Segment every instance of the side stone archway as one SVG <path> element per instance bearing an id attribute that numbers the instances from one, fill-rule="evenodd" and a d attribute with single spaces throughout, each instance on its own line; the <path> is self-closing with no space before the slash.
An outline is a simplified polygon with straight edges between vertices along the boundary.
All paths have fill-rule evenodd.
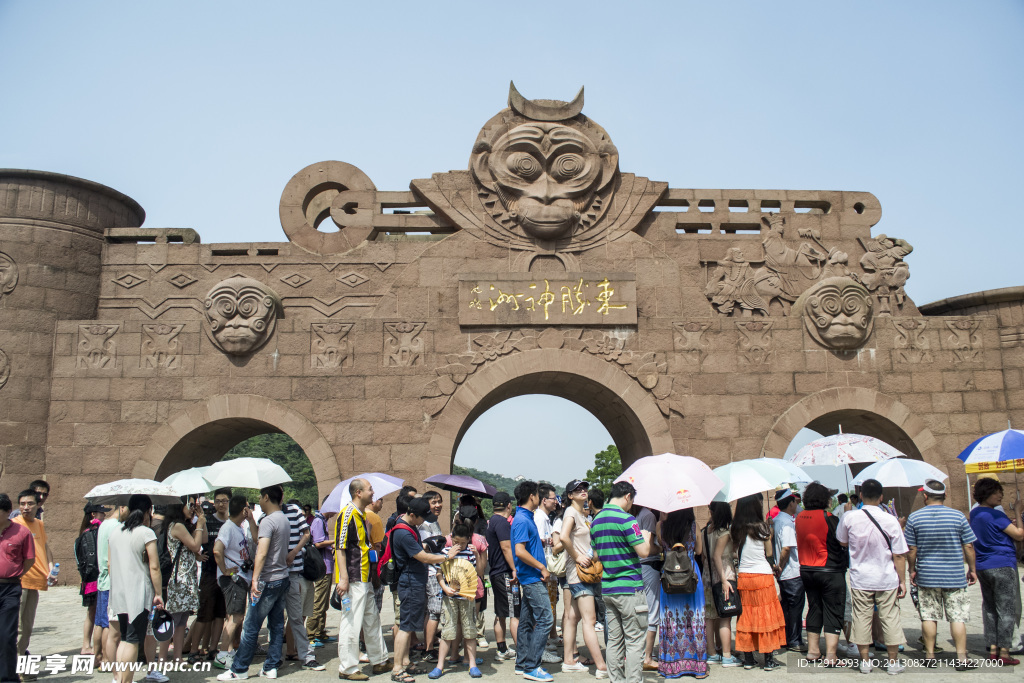
<path id="1" fill-rule="evenodd" d="M 235 394 L 215 396 L 173 417 L 157 431 L 132 470 L 131 477 L 163 479 L 174 472 L 188 467 L 209 465 L 218 460 L 232 447 L 253 436 L 269 433 L 284 433 L 293 438 L 307 456 L 314 471 L 320 493 L 324 494 L 342 479 L 333 449 L 315 425 L 300 414 L 277 401 L 254 395 Z"/>
<path id="2" fill-rule="evenodd" d="M 608 430 L 620 452 L 624 468 L 638 458 L 654 453 L 671 452 L 674 447 L 667 420 L 650 394 L 620 368 L 588 354 L 562 349 L 535 349 L 500 358 L 471 376 L 454 393 L 436 423 L 428 449 L 427 472 L 448 472 L 461 439 L 477 417 L 504 400 L 528 393 L 550 394 L 575 402 L 592 413 Z"/>

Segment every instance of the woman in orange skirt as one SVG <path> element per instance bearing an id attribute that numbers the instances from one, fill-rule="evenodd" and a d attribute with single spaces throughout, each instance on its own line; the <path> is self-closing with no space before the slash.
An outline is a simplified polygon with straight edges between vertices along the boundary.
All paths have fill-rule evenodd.
<path id="1" fill-rule="evenodd" d="M 737 583 L 742 606 L 742 614 L 737 618 L 735 650 L 744 652 L 744 669 L 754 669 L 756 665 L 753 654 L 755 650 L 764 654 L 763 670 L 770 671 L 781 665 L 773 656 L 774 651 L 783 647 L 786 641 L 784 616 L 775 587 L 775 568 L 772 560 L 771 527 L 764 521 L 761 511 L 763 497 L 759 493 L 739 499 L 730 532 L 732 536 L 734 547 L 738 549 L 739 561 Z"/>

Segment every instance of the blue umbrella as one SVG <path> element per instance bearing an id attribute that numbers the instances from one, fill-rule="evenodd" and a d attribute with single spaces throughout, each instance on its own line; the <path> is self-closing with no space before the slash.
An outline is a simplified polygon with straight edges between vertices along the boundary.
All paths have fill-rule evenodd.
<path id="1" fill-rule="evenodd" d="M 972 443 L 959 454 L 958 458 L 967 465 L 974 465 L 982 463 L 996 463 L 1024 459 L 1024 431 L 1012 429 L 1008 429 L 981 437 Z"/>

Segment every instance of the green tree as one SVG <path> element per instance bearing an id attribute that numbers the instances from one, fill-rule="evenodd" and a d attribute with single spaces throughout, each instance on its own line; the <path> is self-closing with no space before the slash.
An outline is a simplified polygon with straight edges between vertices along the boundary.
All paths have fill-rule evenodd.
<path id="1" fill-rule="evenodd" d="M 595 455 L 595 463 L 593 468 L 587 471 L 586 476 L 591 487 L 600 488 L 607 496 L 613 482 L 622 472 L 622 465 L 620 455 L 616 445 L 609 445 L 609 447 Z"/>

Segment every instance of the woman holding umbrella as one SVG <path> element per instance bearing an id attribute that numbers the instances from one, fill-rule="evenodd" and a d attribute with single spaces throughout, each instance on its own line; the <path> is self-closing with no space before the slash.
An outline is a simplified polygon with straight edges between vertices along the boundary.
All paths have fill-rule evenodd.
<path id="1" fill-rule="evenodd" d="M 739 555 L 738 578 L 737 582 L 743 608 L 736 625 L 736 650 L 744 652 L 744 669 L 753 669 L 756 665 L 753 654 L 756 649 L 764 655 L 763 669 L 770 672 L 781 665 L 773 656 L 774 651 L 783 647 L 786 640 L 784 615 L 776 591 L 774 578 L 779 568 L 772 563 L 772 528 L 763 520 L 761 493 L 739 498 L 730 533 Z"/>
<path id="2" fill-rule="evenodd" d="M 970 513 L 970 524 L 976 538 L 974 545 L 978 578 L 982 593 L 982 609 L 984 633 L 990 648 L 990 659 L 999 659 L 1003 665 L 1017 665 L 1020 661 L 1010 656 L 1009 649 L 1020 606 L 1020 584 L 1017 578 L 1017 560 L 1014 542 L 1024 540 L 1024 524 L 1021 517 L 1024 510 L 1024 500 L 1018 499 L 1015 503 L 1013 520 L 996 508 L 1003 500 L 1003 487 L 998 480 L 984 478 L 977 481 L 972 495 L 978 504 Z"/>

